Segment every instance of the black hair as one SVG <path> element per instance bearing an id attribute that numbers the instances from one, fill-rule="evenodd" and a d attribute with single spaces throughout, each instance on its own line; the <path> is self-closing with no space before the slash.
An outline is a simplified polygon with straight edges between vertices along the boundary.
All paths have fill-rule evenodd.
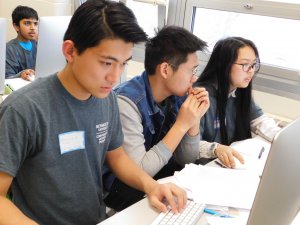
<path id="1" fill-rule="evenodd" d="M 257 60 L 259 60 L 259 54 L 256 46 L 252 41 L 241 37 L 230 37 L 218 41 L 215 45 L 209 60 L 201 75 L 195 84 L 196 87 L 202 84 L 200 83 L 212 84 L 217 86 L 217 114 L 220 120 L 221 140 L 222 144 L 229 145 L 231 142 L 246 139 L 251 137 L 250 122 L 250 110 L 252 95 L 252 80 L 246 88 L 237 88 L 236 93 L 236 119 L 235 124 L 236 128 L 233 140 L 228 140 L 228 138 L 225 121 L 225 113 L 230 84 L 230 77 L 231 67 L 238 57 L 238 49 L 248 46 L 254 50 Z"/>
<path id="2" fill-rule="evenodd" d="M 64 40 L 72 40 L 79 54 L 80 54 L 88 48 L 97 46 L 103 39 L 121 39 L 127 42 L 137 43 L 146 41 L 147 36 L 140 26 L 138 24 L 133 12 L 121 2 L 116 2 L 105 0 L 89 0 L 82 4 L 75 12 L 71 19 L 70 23 L 64 36 Z"/>
<path id="3" fill-rule="evenodd" d="M 187 30 L 181 27 L 175 26 L 164 26 L 161 30 L 157 32 L 156 36 L 150 39 L 146 42 L 145 57 L 144 65 L 147 72 L 150 75 L 154 74 L 157 66 L 163 62 L 167 62 L 170 63 L 175 71 L 178 69 L 179 65 L 187 61 L 188 54 L 193 53 L 199 50 L 202 51 L 207 47 L 206 43 L 193 34 Z"/>
<path id="4" fill-rule="evenodd" d="M 12 21 L 14 25 L 20 26 L 20 24 L 19 24 L 22 19 L 26 19 L 33 18 L 37 20 L 39 19 L 38 16 L 37 12 L 32 8 L 25 6 L 18 5 L 13 11 L 11 17 L 12 15 Z"/>

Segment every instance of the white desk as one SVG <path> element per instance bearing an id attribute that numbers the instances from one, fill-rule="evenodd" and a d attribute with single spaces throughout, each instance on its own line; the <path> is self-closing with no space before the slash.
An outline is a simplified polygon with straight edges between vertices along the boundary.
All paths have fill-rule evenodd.
<path id="1" fill-rule="evenodd" d="M 136 224 L 141 225 L 149 225 L 156 218 L 159 213 L 152 208 L 149 203 L 147 198 L 146 198 L 142 200 L 129 207 L 98 224 L 105 225 L 115 225 L 119 224 L 126 225 L 132 225 Z"/>
<path id="2" fill-rule="evenodd" d="M 155 219 L 159 213 L 156 211 L 150 206 L 147 197 L 131 206 L 120 212 L 102 222 L 97 224 L 98 225 L 150 225 Z M 209 225 L 206 220 L 206 215 L 204 214 L 201 219 L 197 224 L 198 225 Z M 299 212 L 297 216 L 291 225 L 299 225 L 300 223 L 300 214 Z"/>
<path id="3" fill-rule="evenodd" d="M 131 206 L 100 223 L 98 224 L 101 225 L 114 225 L 118 224 L 127 225 L 150 225 L 155 219 L 158 215 L 160 213 L 151 207 L 147 198 L 146 198 Z M 207 214 L 203 214 L 203 215 L 197 225 L 208 225 L 208 223 L 206 219 Z M 218 166 L 214 163 L 213 162 L 206 164 L 209 166 Z M 264 161 L 267 157 L 267 154 L 264 155 Z M 259 137 L 255 138 L 261 139 L 263 139 Z"/>
<path id="4" fill-rule="evenodd" d="M 10 88 L 14 91 L 19 89 L 25 86 L 30 83 L 32 82 L 30 81 L 28 81 L 21 78 L 12 78 L 10 79 L 5 79 L 5 84 L 10 86 Z"/>
<path id="5" fill-rule="evenodd" d="M 4 102 L 4 99 L 9 95 L 0 95 L 0 104 L 3 100 Z"/>
<path id="6" fill-rule="evenodd" d="M 5 94 L 1 95 L 0 96 L 0 103 L 13 91 L 17 90 L 31 83 L 31 81 L 27 81 L 22 79 L 23 78 L 12 78 L 10 79 L 5 79 Z M 10 91 L 7 91 L 8 90 Z"/>
<path id="7" fill-rule="evenodd" d="M 146 198 L 142 200 L 129 207 L 98 224 L 99 225 L 149 225 L 152 223 L 159 214 L 159 212 L 155 210 L 155 209 L 151 207 L 147 198 Z M 206 219 L 203 215 L 201 219 L 197 224 L 198 225 L 207 225 Z"/>

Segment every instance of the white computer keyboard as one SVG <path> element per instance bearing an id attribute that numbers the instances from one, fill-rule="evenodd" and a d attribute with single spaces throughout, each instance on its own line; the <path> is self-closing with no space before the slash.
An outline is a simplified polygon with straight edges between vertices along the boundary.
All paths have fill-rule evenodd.
<path id="1" fill-rule="evenodd" d="M 195 225 L 200 219 L 203 213 L 205 206 L 205 204 L 193 202 L 193 201 L 188 200 L 186 206 L 182 212 L 178 214 L 174 214 L 170 208 L 167 212 L 168 213 L 160 213 L 156 219 L 150 224 L 153 225 Z"/>

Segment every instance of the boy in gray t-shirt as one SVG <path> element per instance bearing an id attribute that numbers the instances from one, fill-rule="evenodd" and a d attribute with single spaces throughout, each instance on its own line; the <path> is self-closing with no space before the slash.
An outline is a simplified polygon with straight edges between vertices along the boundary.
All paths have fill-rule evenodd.
<path id="1" fill-rule="evenodd" d="M 36 11 L 32 8 L 25 6 L 17 6 L 12 13 L 12 20 L 13 26 L 17 33 L 17 37 L 9 41 L 6 45 L 6 55 L 5 78 L 13 78 L 20 77 L 25 80 L 30 80 L 34 79 L 35 71 L 36 57 L 37 47 L 38 25 L 38 15 Z"/>
<path id="2" fill-rule="evenodd" d="M 175 212 L 182 209 L 186 202 L 186 192 L 177 186 L 170 184 L 160 185 L 133 163 L 125 153 L 122 147 L 123 137 L 115 94 L 111 91 L 114 84 L 118 81 L 126 63 L 131 57 L 133 44 L 144 41 L 146 36 L 143 30 L 139 27 L 133 14 L 128 8 L 121 3 L 106 1 L 94 1 L 90 0 L 81 5 L 75 12 L 64 37 L 62 49 L 67 62 L 65 68 L 59 72 L 46 78 L 42 78 L 11 94 L 0 106 L 0 224 L 16 224 L 95 225 L 105 218 L 105 206 L 103 202 L 103 194 L 102 173 L 104 160 L 120 180 L 146 193 L 152 205 L 162 211 L 166 211 L 166 207 L 162 202 L 164 198 L 168 201 Z M 8 200 L 6 196 L 10 189 L 13 197 L 12 201 Z"/>

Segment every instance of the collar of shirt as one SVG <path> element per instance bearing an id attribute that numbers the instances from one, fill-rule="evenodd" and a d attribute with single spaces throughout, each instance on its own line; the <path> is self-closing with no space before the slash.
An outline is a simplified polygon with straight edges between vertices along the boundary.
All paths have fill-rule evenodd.
<path id="1" fill-rule="evenodd" d="M 235 94 L 236 90 L 235 88 L 234 91 L 233 89 L 230 93 L 229 91 L 228 98 L 232 97 L 235 98 L 236 96 L 236 92 Z"/>
<path id="2" fill-rule="evenodd" d="M 22 42 L 20 41 L 18 42 L 20 46 L 24 49 L 28 51 L 31 51 L 32 50 L 32 46 L 33 46 L 31 41 L 26 42 Z"/>

